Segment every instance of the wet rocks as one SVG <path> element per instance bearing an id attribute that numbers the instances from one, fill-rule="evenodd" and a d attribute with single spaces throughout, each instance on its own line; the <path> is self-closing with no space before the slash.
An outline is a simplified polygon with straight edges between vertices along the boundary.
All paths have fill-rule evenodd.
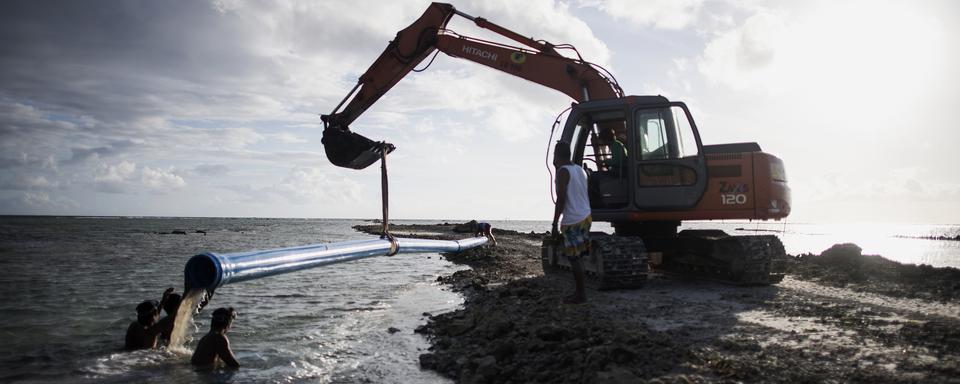
<path id="1" fill-rule="evenodd" d="M 836 299 L 800 289 L 807 285 L 842 287 L 906 297 L 913 295 L 956 303 L 957 270 L 898 264 L 880 257 L 865 255 L 855 244 L 840 244 L 818 255 L 804 255 L 788 258 L 790 277 L 781 284 L 768 287 L 739 287 L 659 277 L 639 291 L 588 292 L 589 302 L 579 305 L 561 305 L 561 297 L 570 291 L 569 276 L 541 276 L 537 239 L 540 235 L 505 231 L 496 233 L 501 246 L 479 248 L 446 257 L 473 268 L 437 279 L 464 293 L 466 301 L 462 310 L 432 316 L 415 331 L 431 339 L 432 348 L 418 358 L 421 366 L 463 383 L 529 383 L 552 382 L 590 383 L 817 382 L 956 382 L 960 368 L 960 320 L 921 312 L 907 312 L 857 300 L 854 294 Z M 460 238 L 449 226 L 400 227 L 412 235 L 425 230 L 428 236 Z"/>
<path id="2" fill-rule="evenodd" d="M 433 316 L 426 327 L 435 343 L 429 356 L 421 356 L 421 367 L 437 370 L 462 382 L 604 382 L 652 377 L 670 370 L 672 350 L 677 348 L 670 336 L 651 331 L 641 324 L 634 324 L 625 319 L 583 306 L 567 306 L 560 303 L 560 291 L 554 282 L 536 279 L 514 281 L 472 298 L 466 310 Z M 646 361 L 653 355 L 660 356 L 656 362 Z M 637 363 L 645 355 L 643 364 Z"/>
<path id="3" fill-rule="evenodd" d="M 804 254 L 797 256 L 788 263 L 787 273 L 835 287 L 847 287 L 855 290 L 871 292 L 897 297 L 922 298 L 943 301 L 960 301 L 960 269 L 947 267 L 938 269 L 928 265 L 903 264 L 875 255 L 862 255 L 860 247 L 850 243 L 835 245 L 818 255 Z"/>

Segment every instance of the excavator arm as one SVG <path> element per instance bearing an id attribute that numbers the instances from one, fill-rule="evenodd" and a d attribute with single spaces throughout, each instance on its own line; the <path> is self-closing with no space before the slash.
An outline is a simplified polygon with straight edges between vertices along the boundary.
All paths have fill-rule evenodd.
<path id="1" fill-rule="evenodd" d="M 560 55 L 558 49 L 577 50 L 568 44 L 559 46 L 525 37 L 482 18 L 471 16 L 456 10 L 451 4 L 432 3 L 420 18 L 406 28 L 398 32 L 395 38 L 360 78 L 355 86 L 330 114 L 320 116 L 325 125 L 323 142 L 328 159 L 335 165 L 362 170 L 395 148 L 392 144 L 374 141 L 350 131 L 349 125 L 427 57 L 438 50 L 448 55 L 472 61 L 559 91 L 578 101 L 623 97 L 623 93 L 616 81 L 600 67 L 584 60 L 578 54 L 576 59 Z M 479 26 L 522 44 L 528 48 L 516 47 L 463 36 L 445 28 L 454 14 L 465 17 Z"/>

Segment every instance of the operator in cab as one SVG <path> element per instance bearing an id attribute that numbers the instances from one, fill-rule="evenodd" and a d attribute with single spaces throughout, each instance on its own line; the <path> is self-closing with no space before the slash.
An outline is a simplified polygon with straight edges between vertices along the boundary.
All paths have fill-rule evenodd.
<path id="1" fill-rule="evenodd" d="M 616 136 L 613 128 L 600 130 L 600 139 L 607 145 L 610 155 L 610 156 L 604 159 L 603 163 L 612 174 L 619 175 L 626 170 L 626 165 L 627 151 L 623 142 Z"/>

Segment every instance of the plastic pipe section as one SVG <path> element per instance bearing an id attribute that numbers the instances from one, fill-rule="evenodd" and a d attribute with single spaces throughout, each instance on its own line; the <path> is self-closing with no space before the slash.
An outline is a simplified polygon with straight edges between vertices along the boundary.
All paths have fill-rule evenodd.
<path id="1" fill-rule="evenodd" d="M 391 254 L 391 242 L 386 239 L 372 239 L 323 244 L 317 244 L 286 248 L 225 254 L 204 253 L 191 257 L 185 265 L 185 279 L 188 287 L 214 289 L 223 285 L 338 263 L 379 256 L 385 256 Z M 397 253 L 459 252 L 482 245 L 487 242 L 486 236 L 459 240 L 441 240 L 397 238 Z"/>

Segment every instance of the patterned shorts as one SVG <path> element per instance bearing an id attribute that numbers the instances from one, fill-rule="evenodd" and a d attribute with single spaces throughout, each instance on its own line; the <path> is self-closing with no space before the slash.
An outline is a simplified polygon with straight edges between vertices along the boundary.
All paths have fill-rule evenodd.
<path id="1" fill-rule="evenodd" d="M 592 218 L 588 215 L 585 219 L 577 223 L 569 225 L 560 225 L 560 231 L 563 235 L 564 255 L 569 258 L 576 259 L 582 256 L 589 254 L 590 250 L 590 230 L 592 222 Z"/>

